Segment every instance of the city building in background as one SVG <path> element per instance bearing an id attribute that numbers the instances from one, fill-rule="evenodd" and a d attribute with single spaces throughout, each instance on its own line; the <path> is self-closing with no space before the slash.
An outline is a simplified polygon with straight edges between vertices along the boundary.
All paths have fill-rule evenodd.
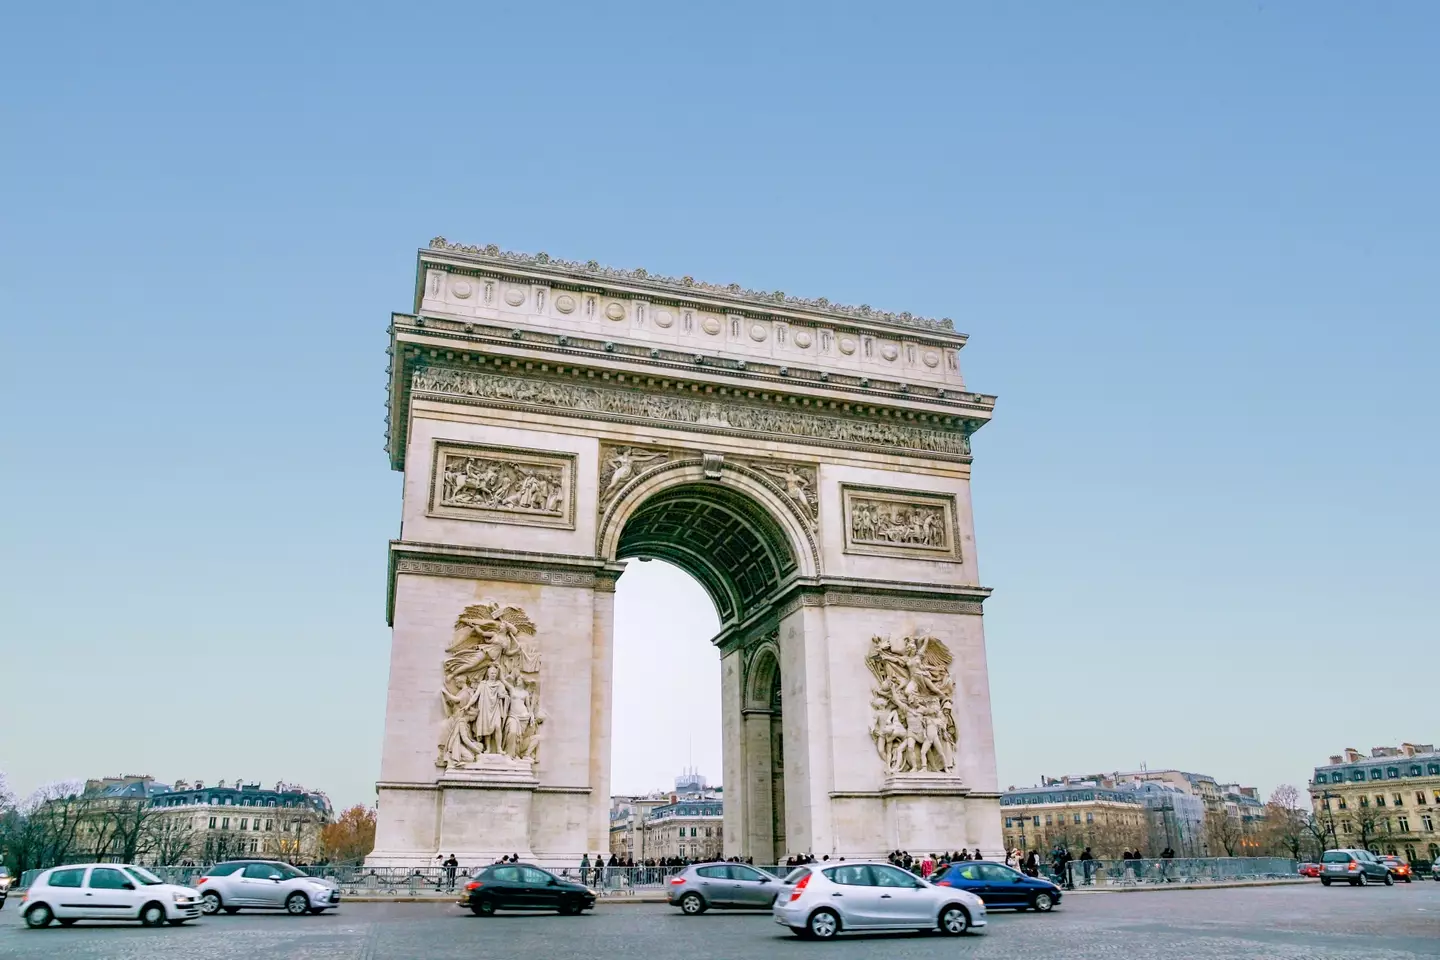
<path id="1" fill-rule="evenodd" d="M 1057 846 L 1063 846 L 1077 855 L 1088 846 L 1098 858 L 1119 858 L 1122 853 L 1139 849 L 1149 837 L 1146 808 L 1135 790 L 1108 787 L 1098 780 L 1069 779 L 1047 781 L 1040 786 L 1017 789 L 1012 787 L 1003 792 L 1000 799 L 1006 848 L 1046 853 Z M 992 856 L 997 852 L 981 851 Z"/>
<path id="2" fill-rule="evenodd" d="M 228 786 L 223 780 L 208 788 L 201 780 L 192 784 L 179 780 L 169 792 L 154 799 L 154 805 L 176 835 L 189 837 L 185 859 L 206 863 L 241 856 L 255 856 L 300 863 L 311 862 L 319 858 L 321 829 L 335 819 L 331 803 L 325 793 L 282 782 L 263 790 L 259 784 L 237 781 Z"/>
<path id="3" fill-rule="evenodd" d="M 610 852 L 623 859 L 633 859 L 637 862 L 664 859 L 698 860 L 720 858 L 723 841 L 723 787 L 710 787 L 702 775 L 692 769 L 675 778 L 675 790 L 667 792 L 658 791 L 642 796 L 624 795 L 611 797 Z"/>
<path id="4" fill-rule="evenodd" d="M 1376 853 L 1400 856 L 1409 862 L 1440 861 L 1440 754 L 1432 744 L 1403 743 L 1398 747 L 1374 747 L 1368 757 L 1350 747 L 1315 768 L 1309 789 L 1315 820 L 1330 846 L 1366 848 Z"/>

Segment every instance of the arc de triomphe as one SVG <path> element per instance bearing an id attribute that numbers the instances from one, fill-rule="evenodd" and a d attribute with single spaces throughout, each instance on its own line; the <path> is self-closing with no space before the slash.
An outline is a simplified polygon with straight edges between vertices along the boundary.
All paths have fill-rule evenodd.
<path id="1" fill-rule="evenodd" d="M 995 398 L 967 390 L 958 363 L 964 339 L 949 322 L 754 291 L 437 240 L 419 252 L 413 313 L 394 314 L 391 325 L 387 448 L 393 469 L 404 471 L 402 532 L 390 545 L 388 615 L 393 634 L 374 864 L 418 864 L 450 852 L 471 863 L 514 852 L 555 862 L 609 849 L 613 590 L 628 557 L 664 558 L 696 576 L 718 608 L 723 708 L 724 852 L 770 863 L 792 851 L 851 856 L 1002 845 L 990 702 L 970 497 L 970 434 L 990 418 Z"/>

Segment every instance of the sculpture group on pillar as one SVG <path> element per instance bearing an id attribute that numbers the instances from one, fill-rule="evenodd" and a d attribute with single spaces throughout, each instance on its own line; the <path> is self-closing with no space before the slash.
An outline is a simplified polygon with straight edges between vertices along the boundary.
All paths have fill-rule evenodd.
<path id="1" fill-rule="evenodd" d="M 873 717 L 870 733 L 888 774 L 952 773 L 956 765 L 957 730 L 954 718 L 954 682 L 949 671 L 952 655 L 941 641 L 931 636 L 889 638 L 874 636 L 865 663 L 875 677 L 871 703 Z"/>
<path id="2" fill-rule="evenodd" d="M 521 608 L 491 600 L 466 607 L 458 618 L 444 665 L 444 685 L 441 692 L 446 718 L 435 766 L 448 769 L 474 765 L 486 756 L 507 757 L 516 762 L 533 762 L 537 755 L 540 725 L 545 721 L 538 708 L 539 649 L 534 639 L 535 625 Z"/>

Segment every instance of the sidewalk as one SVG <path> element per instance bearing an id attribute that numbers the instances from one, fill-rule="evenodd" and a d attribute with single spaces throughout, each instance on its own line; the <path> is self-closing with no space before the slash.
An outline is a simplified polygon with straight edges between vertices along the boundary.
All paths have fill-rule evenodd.
<path id="1" fill-rule="evenodd" d="M 1236 881 L 1196 884 L 1141 884 L 1111 887 L 1080 888 L 1064 891 L 1064 896 L 1085 895 L 1205 890 L 1306 884 L 1316 882 L 1307 878 L 1286 878 L 1284 879 Z M 427 902 L 458 905 L 459 893 L 432 893 L 426 894 L 386 896 L 382 895 L 361 895 L 345 896 L 342 903 L 366 903 Z M 604 905 L 655 904 L 668 902 L 663 892 L 646 893 L 602 896 L 597 902 L 597 907 Z"/>

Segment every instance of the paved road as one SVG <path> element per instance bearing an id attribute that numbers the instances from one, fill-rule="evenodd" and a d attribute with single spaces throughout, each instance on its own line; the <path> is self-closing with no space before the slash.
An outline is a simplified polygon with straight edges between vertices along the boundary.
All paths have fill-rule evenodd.
<path id="1" fill-rule="evenodd" d="M 33 931 L 23 927 L 15 899 L 0 912 L 0 957 L 87 960 L 225 960 L 256 957 L 314 960 L 584 960 L 617 956 L 683 957 L 687 960 L 733 960 L 738 957 L 816 957 L 910 960 L 970 958 L 981 960 L 1190 960 L 1245 958 L 1283 960 L 1440 958 L 1440 882 L 1385 887 L 1323 889 L 1317 885 L 1217 890 L 1075 895 L 1050 915 L 996 913 L 986 933 L 958 940 L 911 935 L 846 938 L 826 945 L 801 942 L 773 923 L 768 915 L 712 913 L 689 919 L 662 905 L 603 905 L 585 917 L 504 915 L 482 920 L 454 906 L 430 903 L 348 904 L 337 914 L 303 918 L 250 913 L 206 919 L 184 928 L 89 925 Z"/>

